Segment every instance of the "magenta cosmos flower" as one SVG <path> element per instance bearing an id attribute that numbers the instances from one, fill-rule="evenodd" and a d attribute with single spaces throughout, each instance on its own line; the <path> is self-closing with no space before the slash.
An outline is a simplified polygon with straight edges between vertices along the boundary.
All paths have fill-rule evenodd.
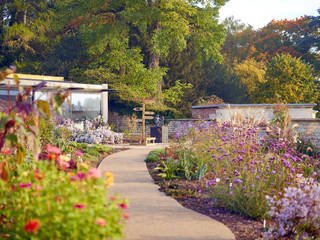
<path id="1" fill-rule="evenodd" d="M 19 186 L 22 188 L 28 188 L 32 186 L 32 183 L 21 183 Z"/>
<path id="2" fill-rule="evenodd" d="M 79 151 L 75 152 L 75 155 L 79 157 L 82 157 L 83 155 L 83 153 Z"/>

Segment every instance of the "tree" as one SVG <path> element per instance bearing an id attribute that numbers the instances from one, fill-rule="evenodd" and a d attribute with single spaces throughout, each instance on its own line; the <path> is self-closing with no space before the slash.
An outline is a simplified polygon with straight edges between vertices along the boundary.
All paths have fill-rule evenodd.
<path id="1" fill-rule="evenodd" d="M 167 70 L 166 66 L 162 65 L 164 59 L 171 53 L 179 53 L 187 47 L 188 42 L 192 42 L 196 49 L 198 64 L 209 58 L 221 60 L 219 50 L 224 38 L 223 27 L 217 21 L 219 7 L 224 4 L 224 0 L 199 1 L 169 0 L 140 1 L 128 0 L 114 0 L 106 1 L 98 0 L 92 1 L 76 0 L 62 1 L 58 5 L 59 12 L 58 16 L 61 26 L 72 28 L 75 24 L 81 40 L 88 52 L 90 59 L 89 69 L 108 68 L 110 73 L 116 74 L 116 79 L 109 79 L 114 85 L 119 83 L 141 89 L 149 89 L 142 94 L 155 96 L 160 104 L 162 100 L 162 80 Z M 63 23 L 61 16 L 68 16 Z"/>
<path id="2" fill-rule="evenodd" d="M 246 90 L 245 91 L 245 96 L 248 102 L 256 102 L 257 93 L 259 85 L 266 83 L 265 82 L 265 66 L 264 62 L 258 62 L 253 59 L 253 58 L 249 58 L 247 59 L 241 63 L 235 65 L 234 68 L 235 73 L 239 76 L 241 83 L 241 87 Z"/>
<path id="3" fill-rule="evenodd" d="M 224 63 L 231 67 L 235 64 L 243 61 L 249 57 L 252 57 L 256 52 L 255 45 L 254 45 L 256 37 L 256 31 L 249 25 L 247 25 L 237 20 L 232 17 L 228 17 L 230 18 L 225 19 L 223 23 L 226 29 L 226 38 L 224 43 L 222 47 L 222 52 L 224 59 Z"/>
<path id="4" fill-rule="evenodd" d="M 266 81 L 259 86 L 259 96 L 256 100 L 261 103 L 314 103 L 317 99 L 319 95 L 314 83 L 315 81 L 313 68 L 308 64 L 302 62 L 300 58 L 295 58 L 288 54 L 278 54 L 271 59 L 266 65 L 266 72 L 265 77 Z"/>
<path id="5" fill-rule="evenodd" d="M 6 66 L 13 64 L 17 66 L 18 71 L 22 71 L 26 73 L 39 73 L 40 69 L 40 63 L 50 48 L 50 42 L 47 34 L 50 32 L 50 23 L 53 10 L 52 5 L 52 1 L 42 0 L 2 0 L 0 10 L 0 36 L 1 50 L 4 54 L 4 57 L 0 61 L 0 66 Z"/>

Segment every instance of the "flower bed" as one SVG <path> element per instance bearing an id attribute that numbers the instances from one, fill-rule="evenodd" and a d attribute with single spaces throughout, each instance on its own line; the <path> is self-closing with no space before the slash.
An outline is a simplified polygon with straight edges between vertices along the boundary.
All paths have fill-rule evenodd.
<path id="1" fill-rule="evenodd" d="M 267 200 L 267 196 L 280 196 L 283 191 L 289 187 L 300 188 L 299 182 L 302 177 L 317 179 L 319 171 L 319 160 L 316 154 L 309 156 L 296 151 L 296 146 L 287 130 L 283 130 L 275 126 L 264 126 L 262 135 L 260 125 L 250 122 L 243 122 L 236 124 L 230 122 L 221 124 L 217 123 L 203 126 L 199 124 L 190 129 L 188 134 L 177 139 L 178 144 L 172 145 L 160 158 L 160 162 L 156 170 L 160 171 L 159 176 L 167 180 L 178 178 L 194 180 L 199 179 L 200 187 L 197 192 L 210 193 L 212 201 L 218 206 L 222 206 L 238 213 L 257 219 L 263 219 L 268 218 L 272 219 L 273 215 L 268 213 L 272 204 Z M 296 225 L 292 224 L 291 235 L 298 234 Z"/>
<path id="2" fill-rule="evenodd" d="M 68 97 L 69 93 L 58 90 L 56 94 L 52 94 L 49 101 L 35 100 L 34 92 L 45 86 L 44 82 L 20 91 L 14 103 L 8 100 L 6 108 L 0 111 L 0 227 L 0 239 L 122 239 L 122 223 L 129 217 L 123 212 L 127 207 L 127 201 L 111 195 L 107 200 L 107 188 L 113 181 L 113 173 L 106 173 L 104 177 L 98 169 L 90 167 L 84 160 L 87 156 L 97 155 L 101 152 L 107 152 L 111 150 L 102 145 L 86 146 L 69 142 L 70 132 L 67 128 L 58 128 L 55 133 L 52 119 L 55 113 L 50 110 L 58 111 L 64 100 Z M 15 71 L 9 69 L 0 73 L 0 81 Z M 19 89 L 19 78 L 14 74 L 16 85 Z M 84 155 L 78 148 L 86 150 Z M 8 85 L 8 94 L 11 89 Z"/>

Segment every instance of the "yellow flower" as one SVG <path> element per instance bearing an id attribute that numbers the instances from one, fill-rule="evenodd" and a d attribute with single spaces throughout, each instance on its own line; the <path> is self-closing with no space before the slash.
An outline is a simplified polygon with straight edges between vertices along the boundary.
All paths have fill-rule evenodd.
<path id="1" fill-rule="evenodd" d="M 87 169 L 90 167 L 85 163 L 80 163 L 80 167 Z"/>
<path id="2" fill-rule="evenodd" d="M 109 172 L 105 172 L 105 176 L 108 178 L 105 180 L 105 184 L 108 186 L 110 186 L 114 181 L 114 177 L 113 173 Z"/>
<path id="3" fill-rule="evenodd" d="M 60 155 L 59 158 L 61 160 L 68 162 L 70 161 L 70 157 L 65 155 Z"/>
<path id="4" fill-rule="evenodd" d="M 68 172 L 66 173 L 70 176 L 74 176 L 76 174 L 73 172 Z"/>

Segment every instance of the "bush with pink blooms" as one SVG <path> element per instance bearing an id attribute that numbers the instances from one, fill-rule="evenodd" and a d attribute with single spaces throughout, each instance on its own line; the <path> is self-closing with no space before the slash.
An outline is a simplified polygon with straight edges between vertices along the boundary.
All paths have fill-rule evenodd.
<path id="1" fill-rule="evenodd" d="M 122 239 L 122 224 L 129 217 L 123 212 L 127 207 L 127 202 L 114 196 L 107 197 L 107 189 L 113 181 L 113 174 L 108 172 L 103 176 L 99 169 L 89 167 L 83 159 L 111 150 L 99 145 L 93 146 L 86 146 L 86 151 L 84 155 L 78 151 L 81 146 L 72 146 L 66 138 L 61 145 L 64 149 L 54 146 L 52 128 L 47 123 L 54 115 L 51 110 L 58 111 L 64 100 L 68 97 L 69 93 L 58 90 L 48 101 L 39 100 L 35 99 L 35 92 L 43 87 L 47 83 L 43 82 L 35 86 L 24 89 L 19 88 L 19 81 L 18 76 L 14 75 L 16 86 L 20 91 L 14 103 L 8 98 L 5 108 L 0 109 L 0 239 L 85 239 Z M 15 71 L 9 69 L 0 73 L 0 82 Z M 9 94 L 11 86 L 7 86 Z"/>
<path id="2" fill-rule="evenodd" d="M 51 161 L 26 162 L 18 165 L 15 171 L 10 173 L 7 181 L 0 180 L 0 239 L 7 239 L 107 239 L 121 239 L 122 235 L 122 226 L 127 216 L 124 211 L 127 207 L 127 202 L 117 197 L 111 196 L 107 197 L 107 188 L 112 181 L 109 174 L 105 177 L 97 168 L 86 169 L 85 165 L 79 165 L 77 170 L 73 170 L 67 169 L 68 164 L 61 163 L 68 159 L 60 159 L 58 164 Z"/>

